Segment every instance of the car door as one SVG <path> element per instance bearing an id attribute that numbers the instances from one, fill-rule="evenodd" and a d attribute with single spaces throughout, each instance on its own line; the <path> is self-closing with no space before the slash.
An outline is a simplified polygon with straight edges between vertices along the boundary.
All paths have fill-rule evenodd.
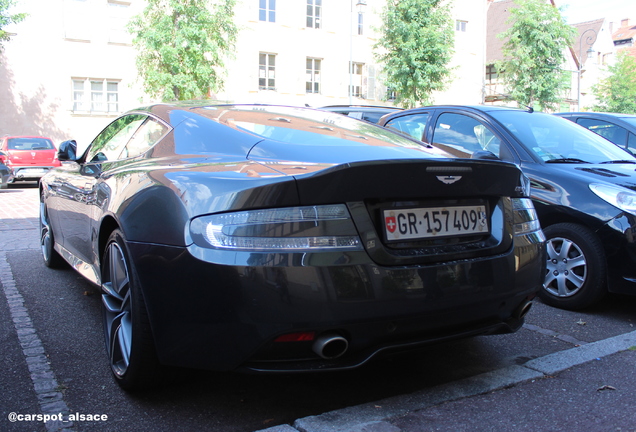
<path id="1" fill-rule="evenodd" d="M 94 262 L 99 258 L 93 256 L 94 225 L 101 219 L 102 203 L 108 202 L 108 186 L 104 181 L 109 177 L 108 170 L 121 165 L 125 146 L 148 117 L 142 114 L 131 114 L 119 118 L 107 126 L 92 142 L 78 163 L 71 164 L 58 172 L 53 182 L 51 182 L 54 199 L 50 200 L 53 204 L 53 210 L 58 227 L 62 235 L 56 235 L 56 239 L 77 258 L 87 262 Z M 102 197 L 98 198 L 99 193 Z"/>

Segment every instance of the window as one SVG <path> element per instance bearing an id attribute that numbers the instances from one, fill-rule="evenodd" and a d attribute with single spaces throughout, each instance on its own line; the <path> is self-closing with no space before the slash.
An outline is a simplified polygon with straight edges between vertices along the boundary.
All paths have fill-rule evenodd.
<path id="1" fill-rule="evenodd" d="M 416 114 L 398 117 L 392 120 L 385 125 L 389 128 L 408 135 L 418 140 L 423 140 L 425 127 L 430 114 L 428 113 L 423 113 L 421 114 Z"/>
<path id="2" fill-rule="evenodd" d="M 276 55 L 271 54 L 259 53 L 259 90 L 276 90 L 275 81 L 275 63 Z"/>
<path id="3" fill-rule="evenodd" d="M 460 20 L 456 20 L 456 31 L 459 32 L 466 32 L 467 30 L 467 21 Z"/>
<path id="4" fill-rule="evenodd" d="M 109 0 L 108 5 L 108 22 L 109 26 L 108 31 L 108 42 L 116 44 L 131 44 L 132 41 L 130 33 L 126 30 L 126 24 L 130 19 L 129 8 L 130 10 L 130 4 L 126 2 L 115 0 Z"/>
<path id="5" fill-rule="evenodd" d="M 131 158 L 142 154 L 160 140 L 168 130 L 167 127 L 155 120 L 148 118 L 135 132 L 126 145 L 119 156 L 119 159 Z"/>
<path id="6" fill-rule="evenodd" d="M 580 118 L 577 123 L 587 128 L 608 140 L 621 147 L 625 147 L 628 134 L 628 131 L 624 128 L 612 123 L 596 119 Z"/>
<path id="7" fill-rule="evenodd" d="M 321 60 L 312 58 L 306 58 L 306 93 L 320 93 L 320 82 Z"/>
<path id="8" fill-rule="evenodd" d="M 362 97 L 363 68 L 364 63 L 355 63 L 351 63 L 350 73 L 351 84 L 349 88 L 349 95 L 357 97 Z"/>
<path id="9" fill-rule="evenodd" d="M 259 0 L 259 20 L 269 22 L 275 22 L 275 18 L 276 0 Z"/>
<path id="10" fill-rule="evenodd" d="M 498 74 L 495 65 L 491 64 L 486 66 L 486 79 L 488 82 L 492 82 L 496 80 L 498 78 Z"/>
<path id="11" fill-rule="evenodd" d="M 397 98 L 397 93 L 393 88 L 387 87 L 386 90 L 386 97 L 387 101 L 395 101 Z"/>
<path id="12" fill-rule="evenodd" d="M 90 3 L 86 0 L 64 0 L 63 9 L 64 37 L 68 40 L 74 41 L 87 42 L 91 40 L 92 32 L 91 24 L 94 18 L 90 12 Z"/>
<path id="13" fill-rule="evenodd" d="M 358 12 L 358 17 L 357 21 L 358 21 L 357 25 L 358 29 L 358 35 L 363 35 L 363 30 L 364 26 L 363 19 L 363 14 L 362 12 Z"/>
<path id="14" fill-rule="evenodd" d="M 114 80 L 98 79 L 73 79 L 73 111 L 79 111 L 103 113 L 115 113 L 119 112 L 119 82 Z"/>
<path id="15" fill-rule="evenodd" d="M 444 113 L 439 116 L 434 130 L 433 139 L 433 144 L 457 157 L 464 158 L 470 158 L 473 153 L 477 151 L 489 151 L 498 156 L 500 155 L 501 140 L 487 127 L 477 120 L 467 115 L 451 113 Z"/>
<path id="16" fill-rule="evenodd" d="M 109 161 L 118 160 L 123 149 L 135 132 L 145 120 L 146 116 L 138 114 L 130 114 L 122 117 L 116 120 L 106 127 L 92 142 L 87 157 L 87 161 L 94 162 Z"/>
<path id="17" fill-rule="evenodd" d="M 321 14 L 322 0 L 307 0 L 307 22 L 306 26 L 309 28 L 315 28 L 317 29 L 321 27 Z"/>

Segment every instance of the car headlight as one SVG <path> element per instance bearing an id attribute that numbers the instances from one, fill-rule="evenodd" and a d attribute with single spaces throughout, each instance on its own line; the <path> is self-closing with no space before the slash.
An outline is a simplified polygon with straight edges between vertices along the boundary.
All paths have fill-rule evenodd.
<path id="1" fill-rule="evenodd" d="M 589 185 L 592 192 L 593 192 L 602 199 L 612 205 L 630 214 L 636 215 L 636 192 L 623 187 L 606 184 L 599 184 L 593 183 Z"/>
<path id="2" fill-rule="evenodd" d="M 191 222 L 191 232 L 195 243 L 202 247 L 241 251 L 291 252 L 352 250 L 362 250 L 362 244 L 345 204 L 266 209 L 225 213 L 199 217 Z"/>
<path id="3" fill-rule="evenodd" d="M 531 200 L 527 198 L 512 198 L 513 212 L 513 217 L 514 235 L 516 236 L 523 235 L 540 230 L 541 228 L 534 206 Z"/>

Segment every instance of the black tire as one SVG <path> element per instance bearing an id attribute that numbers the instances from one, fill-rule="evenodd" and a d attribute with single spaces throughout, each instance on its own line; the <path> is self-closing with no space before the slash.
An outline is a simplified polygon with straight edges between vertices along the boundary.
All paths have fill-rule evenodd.
<path id="1" fill-rule="evenodd" d="M 589 229 L 581 225 L 570 223 L 559 223 L 543 229 L 547 239 L 547 268 L 543 287 L 539 295 L 542 301 L 549 305 L 568 310 L 580 310 L 599 302 L 607 292 L 606 286 L 607 262 L 602 244 L 596 235 Z"/>
<path id="2" fill-rule="evenodd" d="M 153 386 L 159 372 L 159 367 L 147 312 L 145 304 L 123 234 L 120 230 L 114 230 L 108 240 L 101 264 L 101 285 L 104 333 L 109 363 L 114 377 L 119 386 L 128 391 L 142 390 Z"/>
<path id="3" fill-rule="evenodd" d="M 40 207 L 40 242 L 42 255 L 44 263 L 47 267 L 57 269 L 66 267 L 66 263 L 60 254 L 55 250 L 54 246 L 55 242 L 53 233 L 51 229 L 47 208 L 42 199 L 41 198 Z"/>

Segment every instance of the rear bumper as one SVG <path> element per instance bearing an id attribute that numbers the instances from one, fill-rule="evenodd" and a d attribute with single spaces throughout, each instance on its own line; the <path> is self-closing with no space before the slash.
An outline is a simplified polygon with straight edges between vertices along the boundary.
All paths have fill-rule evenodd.
<path id="1" fill-rule="evenodd" d="M 303 254 L 240 254 L 227 251 L 222 264 L 206 261 L 207 251 L 195 246 L 184 248 L 138 243 L 128 244 L 144 292 L 159 358 L 164 364 L 219 370 L 247 369 L 259 371 L 302 371 L 351 368 L 361 365 L 376 355 L 389 350 L 413 348 L 424 344 L 474 335 L 513 332 L 523 324 L 523 318 L 516 316 L 521 305 L 532 299 L 541 286 L 544 277 L 545 259 L 543 235 L 539 234 L 515 238 L 515 246 L 505 253 L 485 258 L 420 266 L 383 267 L 371 262 L 365 252 L 333 255 Z M 290 346 L 273 341 L 280 335 L 304 331 L 340 335 L 348 340 L 348 351 L 338 359 L 324 360 L 312 351 L 311 344 L 294 342 Z"/>
<path id="2" fill-rule="evenodd" d="M 25 166 L 23 167 L 12 167 L 13 175 L 11 182 L 16 181 L 27 181 L 38 180 L 46 174 L 54 166 Z"/>

